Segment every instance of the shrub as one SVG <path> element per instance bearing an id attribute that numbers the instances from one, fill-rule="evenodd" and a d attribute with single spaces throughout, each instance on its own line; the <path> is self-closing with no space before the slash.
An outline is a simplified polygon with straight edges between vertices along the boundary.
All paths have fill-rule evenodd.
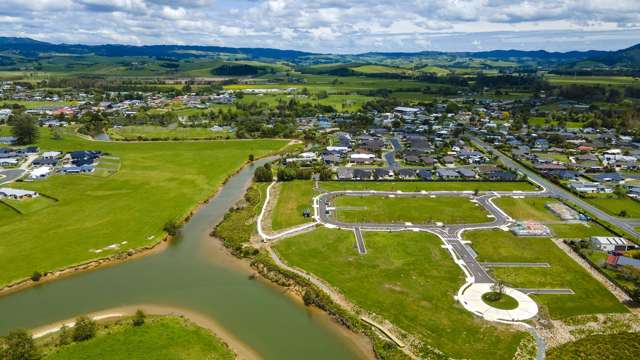
<path id="1" fill-rule="evenodd" d="M 32 275 L 31 276 L 31 280 L 35 282 L 39 281 L 42 277 L 42 274 L 38 271 L 34 271 Z"/>
<path id="2" fill-rule="evenodd" d="M 132 322 L 133 326 L 142 326 L 145 322 L 146 316 L 145 314 L 141 309 L 137 310 L 135 314 Z"/>
<path id="3" fill-rule="evenodd" d="M 14 330 L 7 335 L 4 340 L 4 349 L 0 346 L 0 358 L 8 360 L 35 360 L 40 358 L 40 356 L 31 335 L 24 330 Z"/>
<path id="4" fill-rule="evenodd" d="M 163 230 L 167 232 L 170 236 L 176 236 L 178 233 L 180 227 L 177 221 L 175 220 L 170 220 L 165 223 Z"/>
<path id="5" fill-rule="evenodd" d="M 60 329 L 58 337 L 58 345 L 61 346 L 70 344 L 72 341 L 72 333 L 66 325 L 63 325 Z"/>
<path id="6" fill-rule="evenodd" d="M 95 336 L 97 330 L 97 326 L 96 322 L 89 318 L 84 316 L 83 316 L 76 319 L 76 321 L 73 333 L 73 340 L 77 342 L 89 340 Z"/>

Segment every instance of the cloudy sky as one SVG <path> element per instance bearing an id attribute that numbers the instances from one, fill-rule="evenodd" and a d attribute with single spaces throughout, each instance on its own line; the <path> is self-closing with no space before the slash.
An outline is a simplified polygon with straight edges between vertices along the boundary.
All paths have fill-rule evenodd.
<path id="1" fill-rule="evenodd" d="M 29 37 L 43 41 L 92 44 L 118 43 L 131 44 L 169 44 L 214 45 L 241 47 L 270 47 L 321 52 L 353 53 L 371 51 L 420 51 L 424 50 L 467 51 L 502 49 L 541 49 L 556 51 L 597 49 L 602 50 L 620 49 L 640 42 L 640 0 L 303 0 L 2 0 L 0 8 L 0 35 Z"/>

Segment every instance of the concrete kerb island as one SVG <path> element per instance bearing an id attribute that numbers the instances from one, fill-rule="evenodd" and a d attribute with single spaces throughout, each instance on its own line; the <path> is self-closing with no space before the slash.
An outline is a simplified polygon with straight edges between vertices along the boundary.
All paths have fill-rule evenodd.
<path id="1" fill-rule="evenodd" d="M 474 283 L 466 287 L 461 288 L 458 294 L 458 301 L 469 311 L 490 321 L 495 321 L 518 322 L 528 320 L 534 318 L 538 312 L 538 305 L 529 296 L 515 289 L 504 287 L 504 294 L 513 298 L 518 302 L 518 306 L 514 309 L 506 310 L 495 308 L 485 302 L 482 298 L 483 295 L 492 291 L 492 284 L 486 283 Z"/>

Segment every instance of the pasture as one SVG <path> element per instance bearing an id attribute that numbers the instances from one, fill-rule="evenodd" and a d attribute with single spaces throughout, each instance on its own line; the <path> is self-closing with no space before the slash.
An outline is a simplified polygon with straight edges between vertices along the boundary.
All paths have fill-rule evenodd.
<path id="1" fill-rule="evenodd" d="M 121 165 L 118 172 L 108 177 L 92 176 L 54 175 L 43 181 L 14 183 L 13 187 L 32 190 L 48 195 L 58 200 L 55 204 L 18 216 L 0 217 L 0 286 L 28 277 L 35 271 L 46 272 L 135 248 L 153 244 L 164 237 L 163 225 L 170 220 L 181 220 L 200 202 L 211 196 L 226 178 L 242 166 L 251 153 L 258 157 L 280 150 L 287 142 L 283 140 L 238 140 L 207 142 L 170 142 L 124 143 L 92 142 L 66 133 L 62 140 L 52 140 L 44 129 L 39 145 L 44 150 L 100 150 L 120 158 Z M 115 244 L 116 250 L 106 248 Z"/>

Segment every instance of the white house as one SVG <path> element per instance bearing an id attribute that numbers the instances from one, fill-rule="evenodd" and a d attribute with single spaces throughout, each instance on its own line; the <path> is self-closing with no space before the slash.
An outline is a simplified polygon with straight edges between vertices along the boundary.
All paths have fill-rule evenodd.
<path id="1" fill-rule="evenodd" d="M 326 149 L 327 151 L 332 152 L 345 153 L 350 151 L 350 149 L 349 147 L 341 146 L 328 146 Z"/>
<path id="2" fill-rule="evenodd" d="M 47 159 L 53 159 L 57 158 L 62 155 L 62 153 L 57 151 L 47 151 L 49 152 L 45 152 L 42 154 L 42 158 Z"/>
<path id="3" fill-rule="evenodd" d="M 627 240 L 621 237 L 592 236 L 591 239 L 592 244 L 597 248 L 603 251 L 609 252 L 612 251 L 624 251 L 635 248 L 635 246 L 627 241 Z"/>
<path id="4" fill-rule="evenodd" d="M 16 189 L 8 188 L 0 188 L 0 197 L 6 197 L 6 198 L 18 200 L 38 197 L 39 195 L 37 192 L 33 191 Z"/>
<path id="5" fill-rule="evenodd" d="M 612 193 L 613 189 L 606 187 L 599 183 L 594 182 L 578 181 L 572 181 L 569 183 L 569 187 L 578 192 L 583 193 Z"/>
<path id="6" fill-rule="evenodd" d="M 30 171 L 29 175 L 29 179 L 35 180 L 36 179 L 40 179 L 48 177 L 52 172 L 53 168 L 49 166 L 41 166 L 35 168 Z"/>

